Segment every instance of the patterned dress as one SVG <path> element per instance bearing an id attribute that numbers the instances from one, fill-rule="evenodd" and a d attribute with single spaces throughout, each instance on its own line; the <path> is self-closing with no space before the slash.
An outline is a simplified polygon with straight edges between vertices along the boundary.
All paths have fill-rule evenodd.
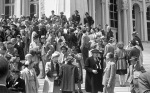
<path id="1" fill-rule="evenodd" d="M 127 53 L 125 49 L 120 49 L 118 48 L 115 52 L 115 56 L 117 68 L 117 72 L 116 73 L 120 75 L 128 74 L 127 73 Z"/>

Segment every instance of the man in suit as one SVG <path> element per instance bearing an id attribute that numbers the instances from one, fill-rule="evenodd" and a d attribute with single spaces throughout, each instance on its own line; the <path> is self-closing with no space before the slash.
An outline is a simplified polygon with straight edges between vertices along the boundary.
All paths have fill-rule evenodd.
<path id="1" fill-rule="evenodd" d="M 63 12 L 60 12 L 60 16 L 61 26 L 64 27 L 64 26 L 67 22 L 67 19 Z"/>
<path id="2" fill-rule="evenodd" d="M 89 14 L 87 11 L 85 14 L 86 17 L 84 19 L 84 24 L 88 27 L 90 28 L 89 31 L 90 31 L 92 24 L 93 25 L 94 24 L 94 20 L 93 19 Z"/>
<path id="3" fill-rule="evenodd" d="M 129 72 L 127 74 L 127 80 L 130 84 L 130 89 L 131 93 L 145 93 L 143 92 L 139 92 L 139 90 L 138 79 L 140 74 L 145 72 L 145 71 L 142 66 L 139 65 L 139 62 L 137 57 L 136 56 L 132 56 L 130 59 L 131 64 L 129 68 Z"/>
<path id="4" fill-rule="evenodd" d="M 11 90 L 7 89 L 6 84 L 6 79 L 9 72 L 9 64 L 5 58 L 0 56 L 0 65 L 1 63 L 0 68 L 0 93 L 16 93 L 18 92 L 9 91 Z"/>
<path id="5" fill-rule="evenodd" d="M 146 71 L 148 72 L 143 73 L 139 76 L 138 81 L 140 93 L 150 93 L 150 70 Z"/>
<path id="6" fill-rule="evenodd" d="M 78 10 L 75 10 L 75 14 L 73 15 L 72 16 L 72 23 L 76 24 L 75 25 L 75 26 L 79 25 L 80 21 L 80 16 Z"/>
<path id="7" fill-rule="evenodd" d="M 89 43 L 90 39 L 88 35 L 86 30 L 83 30 L 83 34 L 81 38 L 81 44 L 80 48 L 83 56 L 84 64 L 87 57 L 88 57 L 88 51 L 90 47 L 90 41 Z"/>
<path id="8" fill-rule="evenodd" d="M 106 58 L 108 61 L 107 65 L 104 71 L 103 81 L 104 89 L 104 93 L 114 93 L 115 82 L 116 76 L 116 66 L 114 58 L 114 54 L 112 53 L 107 53 Z"/>
<path id="9" fill-rule="evenodd" d="M 21 93 L 25 93 L 25 81 L 24 80 L 20 78 L 20 71 L 18 70 L 13 69 L 11 72 L 13 72 L 11 74 L 13 78 L 9 80 L 8 81 L 6 87 L 13 91 L 15 91 Z"/>
<path id="10" fill-rule="evenodd" d="M 53 25 L 55 22 L 55 18 L 56 16 L 54 10 L 52 10 L 51 13 L 52 14 L 49 18 L 49 19 L 52 23 Z"/>

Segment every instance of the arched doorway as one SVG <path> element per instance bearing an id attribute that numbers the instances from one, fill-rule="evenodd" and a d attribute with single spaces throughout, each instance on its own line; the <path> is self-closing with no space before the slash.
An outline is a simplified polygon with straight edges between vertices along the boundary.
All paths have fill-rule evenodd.
<path id="1" fill-rule="evenodd" d="M 147 8 L 147 14 L 146 12 L 147 16 L 147 25 L 148 37 L 148 41 L 150 41 L 150 6 L 148 7 Z"/>
<path id="2" fill-rule="evenodd" d="M 31 18 L 35 15 L 33 14 L 37 14 L 38 17 L 39 13 L 39 0 L 30 0 L 30 14 Z"/>
<path id="3" fill-rule="evenodd" d="M 133 7 L 132 12 L 133 26 L 133 31 L 137 31 L 138 33 L 138 35 L 141 39 L 141 21 L 140 8 L 138 4 L 134 4 Z"/>

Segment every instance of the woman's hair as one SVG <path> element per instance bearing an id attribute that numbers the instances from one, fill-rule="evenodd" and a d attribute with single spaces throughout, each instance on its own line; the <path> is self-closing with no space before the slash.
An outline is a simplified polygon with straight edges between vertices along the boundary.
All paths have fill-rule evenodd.
<path id="1" fill-rule="evenodd" d="M 119 49 L 123 49 L 124 45 L 124 43 L 122 42 L 118 42 L 117 46 Z"/>
<path id="2" fill-rule="evenodd" d="M 112 58 L 110 59 L 114 58 L 114 54 L 110 52 L 108 54 L 109 58 Z"/>

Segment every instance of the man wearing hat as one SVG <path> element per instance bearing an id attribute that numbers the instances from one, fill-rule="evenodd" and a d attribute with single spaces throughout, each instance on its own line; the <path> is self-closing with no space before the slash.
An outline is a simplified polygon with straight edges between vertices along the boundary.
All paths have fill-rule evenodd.
<path id="1" fill-rule="evenodd" d="M 60 12 L 60 22 L 62 27 L 65 27 L 63 26 L 67 23 L 67 19 L 63 12 Z"/>
<path id="2" fill-rule="evenodd" d="M 20 71 L 18 70 L 13 69 L 11 72 L 12 78 L 13 79 L 11 79 L 5 82 L 8 82 L 6 83 L 6 87 L 11 90 L 14 91 L 21 93 L 25 93 L 25 81 L 24 80 L 20 78 Z"/>
<path id="3" fill-rule="evenodd" d="M 18 50 L 15 48 L 14 47 L 12 43 L 13 42 L 8 41 L 10 42 L 7 42 L 7 54 L 12 55 L 10 56 L 15 57 L 17 54 L 18 56 Z"/>
<path id="4" fill-rule="evenodd" d="M 135 30 L 132 34 L 133 38 L 134 41 L 138 41 L 140 48 L 141 46 L 142 52 L 144 50 L 141 40 L 138 36 L 137 30 L 136 32 Z"/>
<path id="5" fill-rule="evenodd" d="M 103 73 L 103 59 L 98 57 L 98 56 L 100 52 L 99 50 L 95 49 L 94 49 L 90 52 L 92 52 L 92 56 L 88 58 L 87 59 L 85 63 L 86 77 L 85 84 L 85 88 L 86 92 L 97 93 L 99 92 L 97 91 L 103 92 L 102 78 L 103 76 L 102 77 Z"/>
<path id="6" fill-rule="evenodd" d="M 52 9 L 51 14 L 49 18 L 49 21 L 52 22 L 53 25 L 55 22 L 55 18 L 56 16 L 54 10 L 53 11 Z"/>
<path id="7" fill-rule="evenodd" d="M 141 93 L 139 90 L 138 77 L 139 79 L 140 74 L 145 72 L 144 68 L 142 67 L 144 66 L 140 66 L 139 63 L 138 57 L 134 56 L 133 55 L 130 59 L 131 66 L 130 64 L 129 68 L 129 72 L 127 74 L 127 80 L 130 84 L 130 92 L 133 93 Z"/>
<path id="8" fill-rule="evenodd" d="M 79 75 L 78 77 L 79 73 L 78 75 L 78 70 L 77 66 L 76 66 L 72 64 L 74 61 L 74 57 L 70 54 L 69 54 L 66 60 L 66 64 L 63 64 L 60 69 L 60 74 L 59 75 L 62 81 L 61 82 L 61 89 L 62 93 L 75 93 L 73 92 L 77 93 L 75 91 L 75 83 L 78 83 Z"/>
<path id="9" fill-rule="evenodd" d="M 60 70 L 58 62 L 58 57 L 60 56 L 59 52 L 55 51 L 52 55 L 51 57 L 51 61 L 46 63 L 45 70 L 46 75 L 44 83 L 43 92 L 44 93 L 55 93 L 54 88 L 55 87 L 57 87 L 53 84 L 55 84 L 54 81 L 55 83 L 58 78 L 59 74 L 59 68 Z"/>
<path id="10" fill-rule="evenodd" d="M 17 43 L 16 41 L 15 47 L 18 51 L 19 57 L 20 55 L 20 60 L 24 60 L 25 59 L 25 55 L 24 50 L 25 44 L 22 39 L 20 35 L 16 35 L 18 36 L 16 37 L 17 39 Z"/>
<path id="11" fill-rule="evenodd" d="M 80 20 L 80 16 L 78 10 L 75 10 L 75 14 L 73 14 L 71 20 L 73 24 L 74 22 L 76 28 L 77 25 L 79 25 L 81 18 Z"/>
<path id="12" fill-rule="evenodd" d="M 86 12 L 85 15 L 84 21 L 84 25 L 85 25 L 91 29 L 91 27 L 94 23 L 94 21 L 92 17 L 90 16 L 88 12 Z"/>

